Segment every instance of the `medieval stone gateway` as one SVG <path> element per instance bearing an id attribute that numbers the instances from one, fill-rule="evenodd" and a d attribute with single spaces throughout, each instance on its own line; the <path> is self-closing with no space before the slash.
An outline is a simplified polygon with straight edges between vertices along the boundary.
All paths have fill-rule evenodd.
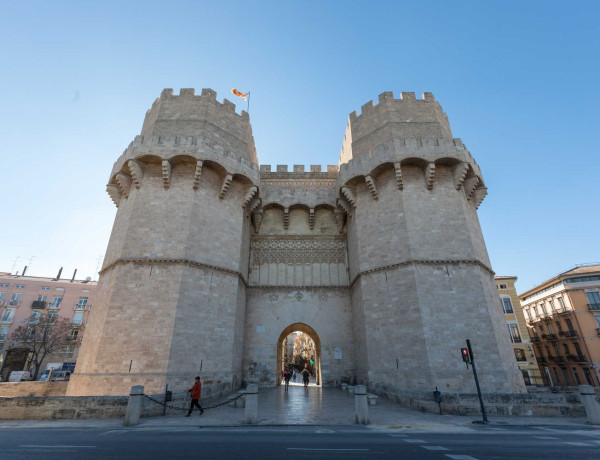
<path id="1" fill-rule="evenodd" d="M 237 388 L 245 382 L 274 387 L 280 377 L 282 337 L 289 331 L 302 330 L 318 341 L 319 380 L 322 385 L 336 385 L 346 377 L 388 393 L 438 388 L 447 392 L 475 392 L 472 375 L 460 360 L 459 349 L 469 337 L 479 357 L 478 368 L 483 392 L 518 393 L 525 389 L 509 343 L 476 210 L 487 193 L 479 167 L 460 139 L 453 138 L 447 117 L 430 92 L 419 99 L 406 91 L 396 100 L 389 91 L 380 95 L 377 105 L 371 101 L 349 116 L 338 166 L 295 166 L 259 167 L 248 113 L 238 114 L 230 101 L 217 102 L 215 91 L 182 89 L 178 96 L 166 88 L 148 111 L 141 131 L 114 164 L 106 189 L 118 209 L 97 290 L 97 296 L 68 395 L 125 395 L 134 384 L 144 385 L 147 393 L 161 393 L 167 384 L 175 391 L 185 390 L 199 373 L 206 388 Z"/>

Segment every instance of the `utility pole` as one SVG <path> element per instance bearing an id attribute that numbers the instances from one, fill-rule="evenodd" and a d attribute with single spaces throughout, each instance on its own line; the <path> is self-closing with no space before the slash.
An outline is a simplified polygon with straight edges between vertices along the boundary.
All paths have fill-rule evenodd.
<path id="1" fill-rule="evenodd" d="M 474 361 L 474 357 L 470 341 L 468 338 L 466 341 L 467 348 L 462 348 L 461 351 L 462 358 L 468 369 L 468 365 L 471 364 L 474 376 L 476 386 L 481 409 L 484 424 L 488 423 L 488 421 L 483 401 L 479 383 L 475 365 Z"/>

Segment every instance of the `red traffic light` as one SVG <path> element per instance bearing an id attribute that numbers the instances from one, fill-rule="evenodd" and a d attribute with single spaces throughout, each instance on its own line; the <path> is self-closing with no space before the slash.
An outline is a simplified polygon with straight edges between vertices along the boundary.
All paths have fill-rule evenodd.
<path id="1" fill-rule="evenodd" d="M 461 352 L 462 360 L 466 363 L 470 362 L 469 357 L 468 349 L 466 348 L 461 348 Z"/>

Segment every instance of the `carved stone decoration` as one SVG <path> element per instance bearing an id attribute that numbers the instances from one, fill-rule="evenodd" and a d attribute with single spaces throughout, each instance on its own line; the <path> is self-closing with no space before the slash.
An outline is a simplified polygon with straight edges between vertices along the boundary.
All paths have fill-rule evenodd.
<path id="1" fill-rule="evenodd" d="M 111 199 L 117 207 L 118 208 L 119 206 L 122 194 L 118 186 L 113 184 L 108 184 L 106 190 L 109 195 Z"/>
<path id="2" fill-rule="evenodd" d="M 453 174 L 456 190 L 460 190 L 465 180 L 469 167 L 468 163 L 462 163 L 458 165 L 453 169 Z"/>
<path id="3" fill-rule="evenodd" d="M 258 210 L 253 213 L 253 218 L 255 230 L 257 232 L 259 232 L 260 226 L 264 216 L 264 213 L 262 209 Z"/>
<path id="4" fill-rule="evenodd" d="M 327 293 L 323 293 L 319 294 L 319 300 L 321 301 L 325 301 L 329 298 L 328 297 Z"/>
<path id="5" fill-rule="evenodd" d="M 397 185 L 399 190 L 403 190 L 403 186 L 402 175 L 401 166 L 400 162 L 395 162 L 394 164 L 396 179 Z"/>
<path id="6" fill-rule="evenodd" d="M 315 219 L 315 210 L 314 208 L 310 208 L 309 211 L 308 219 L 310 231 L 314 229 Z"/>
<path id="7" fill-rule="evenodd" d="M 279 236 L 277 237 L 259 237 L 251 239 L 251 245 L 252 261 L 259 264 L 268 263 L 303 264 L 312 263 L 345 263 L 345 242 L 340 237 L 334 236 Z"/>
<path id="8" fill-rule="evenodd" d="M 474 204 L 475 204 L 476 209 L 479 207 L 483 200 L 487 195 L 487 187 L 480 187 L 475 189 L 472 195 L 472 199 Z"/>
<path id="9" fill-rule="evenodd" d="M 356 200 L 352 191 L 348 187 L 344 186 L 342 186 L 340 191 L 342 195 L 343 195 L 353 208 L 356 208 Z"/>
<path id="10" fill-rule="evenodd" d="M 426 166 L 425 173 L 425 174 L 427 189 L 431 191 L 433 187 L 433 183 L 435 175 L 435 163 L 431 162 Z"/>
<path id="11" fill-rule="evenodd" d="M 374 179 L 370 175 L 366 175 L 365 178 L 366 183 L 369 188 L 370 192 L 372 196 L 375 200 L 378 200 L 378 194 L 375 183 Z"/>
<path id="12" fill-rule="evenodd" d="M 132 182 L 130 177 L 122 173 L 118 173 L 115 178 L 122 195 L 126 198 L 128 198 L 131 187 Z"/>
<path id="13" fill-rule="evenodd" d="M 279 297 L 277 294 L 271 294 L 269 295 L 270 301 L 276 302 L 274 301 L 278 301 Z"/>
<path id="14" fill-rule="evenodd" d="M 295 295 L 296 298 L 299 302 L 303 297 L 303 296 L 302 292 L 298 291 L 297 291 Z"/>
<path id="15" fill-rule="evenodd" d="M 479 177 L 475 176 L 465 180 L 464 185 L 464 190 L 466 195 L 468 199 L 470 199 L 475 189 L 479 183 L 480 181 Z"/>
<path id="16" fill-rule="evenodd" d="M 254 198 L 246 208 L 247 215 L 251 215 L 254 211 L 258 209 L 259 206 L 261 205 L 262 201 L 260 198 Z"/>
<path id="17" fill-rule="evenodd" d="M 337 199 L 336 202 L 337 206 L 341 208 L 349 215 L 351 215 L 351 211 L 352 211 L 351 207 L 342 199 Z"/>
<path id="18" fill-rule="evenodd" d="M 129 160 L 127 163 L 128 168 L 129 168 L 133 183 L 138 190 L 141 185 L 141 181 L 144 175 L 143 169 L 137 161 L 133 160 Z"/>
<path id="19" fill-rule="evenodd" d="M 202 160 L 198 160 L 196 164 L 196 166 L 194 174 L 193 189 L 196 190 L 199 188 L 199 184 L 200 178 L 202 171 L 203 166 L 203 162 Z"/>
<path id="20" fill-rule="evenodd" d="M 258 187 L 256 186 L 251 186 L 247 191 L 244 197 L 243 204 L 244 209 L 252 199 L 258 192 Z"/>
<path id="21" fill-rule="evenodd" d="M 225 177 L 222 184 L 219 197 L 221 199 L 223 199 L 229 189 L 232 179 L 232 175 L 228 173 Z"/>
<path id="22" fill-rule="evenodd" d="M 162 169 L 163 187 L 167 190 L 170 186 L 171 177 L 172 173 L 172 168 L 171 163 L 167 160 L 163 160 L 162 163 Z"/>
<path id="23" fill-rule="evenodd" d="M 289 218 L 290 216 L 289 209 L 287 206 L 285 209 L 284 207 L 283 220 L 283 225 L 285 230 L 289 229 Z"/>
<path id="24" fill-rule="evenodd" d="M 336 223 L 338 227 L 339 232 L 342 233 L 343 229 L 344 221 L 344 211 L 338 209 L 334 211 L 334 217 L 336 221 Z"/>

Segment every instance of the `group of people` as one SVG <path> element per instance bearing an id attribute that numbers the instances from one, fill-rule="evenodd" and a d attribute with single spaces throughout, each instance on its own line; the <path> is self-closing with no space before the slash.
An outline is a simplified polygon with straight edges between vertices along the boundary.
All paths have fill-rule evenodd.
<path id="1" fill-rule="evenodd" d="M 288 368 L 283 370 L 282 375 L 285 385 L 285 391 L 288 391 L 290 379 L 295 380 L 296 374 L 295 369 L 292 374 Z M 303 383 L 305 388 L 308 387 L 310 377 L 310 373 L 308 369 L 306 363 L 304 368 L 301 372 Z"/>

